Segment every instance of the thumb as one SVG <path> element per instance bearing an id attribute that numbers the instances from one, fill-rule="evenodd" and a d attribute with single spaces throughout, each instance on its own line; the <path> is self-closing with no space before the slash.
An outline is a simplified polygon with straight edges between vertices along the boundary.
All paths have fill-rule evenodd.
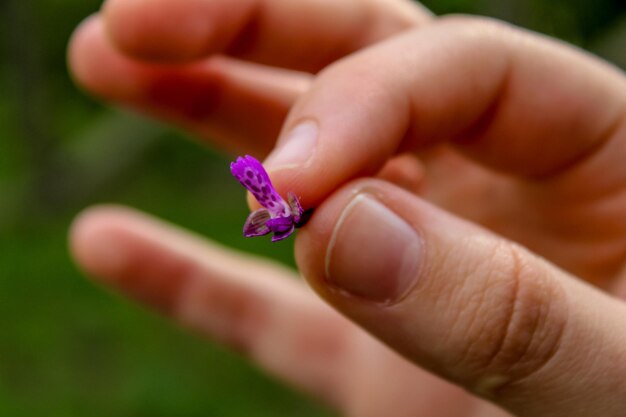
<path id="1" fill-rule="evenodd" d="M 298 264 L 313 288 L 334 307 L 412 361 L 521 416 L 622 416 L 626 407 L 626 305 L 582 283 L 515 244 L 448 214 L 399 188 L 378 180 L 362 180 L 343 187 L 320 206 L 310 222 L 298 236 L 296 251 Z"/>

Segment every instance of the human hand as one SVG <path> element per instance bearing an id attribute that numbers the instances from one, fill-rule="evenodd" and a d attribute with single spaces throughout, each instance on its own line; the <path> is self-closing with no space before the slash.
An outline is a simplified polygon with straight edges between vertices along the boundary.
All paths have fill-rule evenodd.
<path id="1" fill-rule="evenodd" d="M 321 8 L 337 20 L 315 19 L 308 6 L 319 2 L 295 1 L 288 15 L 280 15 L 277 1 L 265 0 L 265 20 L 238 34 L 245 20 L 229 2 L 111 1 L 105 6 L 109 30 L 120 49 L 145 61 L 130 60 L 106 43 L 101 20 L 93 19 L 76 33 L 70 57 L 77 79 L 95 94 L 177 122 L 204 137 L 215 137 L 222 146 L 259 155 L 269 150 L 291 104 L 298 101 L 286 120 L 278 147 L 267 163 L 279 191 L 295 191 L 307 206 L 318 206 L 312 220 L 297 237 L 296 256 L 304 277 L 328 303 L 409 360 L 403 359 L 314 298 L 279 266 L 229 252 L 123 209 L 99 208 L 83 214 L 74 227 L 73 246 L 78 261 L 91 273 L 228 344 L 240 348 L 268 370 L 354 416 L 407 415 L 467 416 L 508 415 L 471 395 L 481 396 L 519 416 L 624 415 L 625 303 L 581 282 L 585 279 L 617 295 L 626 291 L 622 271 L 626 248 L 623 157 L 626 152 L 626 86 L 622 73 L 565 45 L 486 20 L 455 18 L 431 20 L 421 8 L 386 8 L 401 2 L 377 2 L 377 15 L 385 24 L 350 18 L 361 15 L 358 2 L 330 2 Z M 187 59 L 222 50 L 234 57 L 276 66 L 314 71 L 367 44 L 401 31 L 389 40 L 342 59 L 316 78 L 221 57 L 192 65 Z M 188 13 L 213 23 L 214 39 L 179 31 L 195 25 L 161 26 L 159 18 Z M 126 33 L 129 21 L 148 8 L 152 17 L 134 24 L 135 35 Z M 402 151 L 418 151 L 422 165 L 393 157 Z M 413 366 L 411 361 L 466 388 L 472 395 Z M 374 174 L 402 185 L 420 196 L 378 179 L 349 180 Z M 145 57 L 179 62 L 167 67 L 146 63 Z M 302 121 L 313 121 L 315 128 L 293 130 Z M 523 244 L 562 270 L 511 242 Z M 387 27 L 378 37 L 368 32 L 377 27 Z M 291 130 L 310 135 L 289 138 Z M 311 26 L 285 23 L 312 20 Z M 238 37 L 237 48 L 223 47 Z M 310 160 L 304 151 L 315 144 Z M 206 15 L 197 10 L 211 3 Z"/>

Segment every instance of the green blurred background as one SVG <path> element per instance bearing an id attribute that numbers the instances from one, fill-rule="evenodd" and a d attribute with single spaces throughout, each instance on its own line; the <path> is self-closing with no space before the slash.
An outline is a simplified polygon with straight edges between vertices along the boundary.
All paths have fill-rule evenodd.
<path id="1" fill-rule="evenodd" d="M 169 322 L 89 283 L 73 266 L 66 249 L 66 233 L 72 217 L 84 207 L 99 202 L 115 202 L 134 206 L 189 228 L 225 244 L 269 256 L 292 264 L 291 241 L 271 246 L 265 241 L 241 239 L 240 229 L 247 212 L 242 191 L 227 171 L 229 157 L 199 146 L 173 129 L 103 106 L 80 93 L 71 83 L 65 65 L 65 46 L 74 27 L 101 4 L 96 0 L 4 0 L 0 1 L 0 363 L 0 416 L 317 416 L 328 416 L 333 414 L 261 374 L 241 358 L 176 328 Z M 437 13 L 473 13 L 493 16 L 573 42 L 626 68 L 626 7 L 621 0 L 430 0 L 423 3 Z"/>

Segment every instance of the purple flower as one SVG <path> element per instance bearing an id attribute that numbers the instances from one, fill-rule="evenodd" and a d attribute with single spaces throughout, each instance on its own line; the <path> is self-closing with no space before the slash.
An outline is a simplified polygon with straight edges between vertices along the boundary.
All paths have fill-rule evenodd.
<path id="1" fill-rule="evenodd" d="M 251 192 L 259 203 L 264 207 L 251 213 L 244 224 L 244 237 L 251 237 L 262 236 L 273 232 L 272 243 L 284 239 L 291 235 L 296 227 L 302 226 L 306 220 L 304 211 L 297 197 L 292 192 L 288 192 L 288 202 L 283 199 L 274 188 L 267 173 L 260 162 L 254 158 L 246 155 L 245 157 L 240 157 L 230 165 L 232 175 L 247 189 Z"/>

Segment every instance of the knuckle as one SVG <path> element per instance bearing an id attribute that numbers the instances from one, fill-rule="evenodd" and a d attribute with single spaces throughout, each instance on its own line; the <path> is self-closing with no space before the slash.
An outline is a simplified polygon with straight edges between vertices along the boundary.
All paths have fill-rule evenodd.
<path id="1" fill-rule="evenodd" d="M 565 324 L 566 301 L 564 291 L 556 281 L 550 278 L 550 273 L 544 263 L 530 256 L 525 250 L 511 243 L 503 242 L 496 246 L 492 259 L 488 262 L 485 283 L 482 293 L 472 311 L 472 325 L 466 327 L 465 349 L 462 353 L 462 359 L 469 369 L 470 386 L 479 394 L 485 396 L 496 396 L 506 386 L 527 377 L 542 368 L 556 354 L 562 337 Z"/>

